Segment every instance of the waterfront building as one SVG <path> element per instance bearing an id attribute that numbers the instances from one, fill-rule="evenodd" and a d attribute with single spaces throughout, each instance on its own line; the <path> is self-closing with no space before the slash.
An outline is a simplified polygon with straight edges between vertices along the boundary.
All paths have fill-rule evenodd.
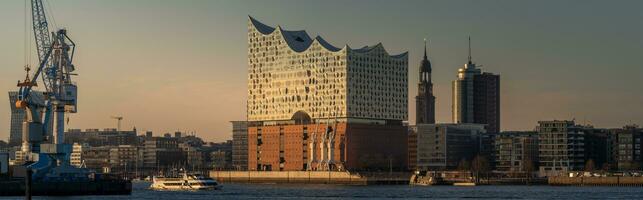
<path id="1" fill-rule="evenodd" d="M 469 44 L 469 54 L 468 61 L 464 66 L 458 70 L 458 75 L 457 79 L 453 81 L 452 86 L 452 119 L 454 123 L 468 123 L 485 124 L 487 132 L 496 133 L 500 132 L 500 76 L 490 73 L 484 72 L 473 63 L 471 59 L 471 49 Z"/>
<path id="2" fill-rule="evenodd" d="M 17 91 L 9 91 L 8 96 L 9 94 L 9 99 L 11 115 L 9 138 L 8 142 L 9 146 L 20 146 L 22 143 L 22 130 L 23 122 L 26 116 L 24 109 L 19 109 L 15 107 L 15 104 L 18 99 L 18 95 L 19 95 Z M 39 91 L 33 91 L 29 94 L 31 95 L 31 100 L 37 104 L 43 107 L 45 106 L 45 99 L 43 93 Z M 45 112 L 42 109 L 41 112 Z M 53 123 L 49 123 L 50 125 Z"/>
<path id="3" fill-rule="evenodd" d="M 494 144 L 495 146 L 495 166 L 496 170 L 506 172 L 524 172 L 531 171 L 535 172 L 538 168 L 538 133 L 531 131 L 526 131 L 522 132 L 502 132 L 496 135 Z"/>
<path id="4" fill-rule="evenodd" d="M 481 137 L 486 131 L 483 124 L 417 124 L 417 163 L 416 165 L 419 170 L 447 170 L 456 169 L 461 162 L 471 162 L 481 149 Z"/>
<path id="5" fill-rule="evenodd" d="M 568 171 L 581 170 L 584 168 L 585 160 L 585 148 L 584 144 L 585 140 L 585 133 L 582 126 L 576 125 L 574 121 L 562 120 L 554 120 L 552 121 L 538 121 L 539 124 L 536 129 L 538 132 L 539 142 L 539 172 L 541 176 L 555 176 Z"/>
<path id="6" fill-rule="evenodd" d="M 618 149 L 618 136 L 614 134 L 613 130 L 601 128 L 596 128 L 590 125 L 577 125 L 574 121 L 562 120 L 554 120 L 552 121 L 540 121 L 537 128 L 539 140 L 539 161 L 540 165 L 539 172 L 542 176 L 547 176 L 558 175 L 568 171 L 605 169 L 608 170 L 615 164 L 614 154 Z"/>
<path id="7" fill-rule="evenodd" d="M 332 170 L 375 168 L 393 168 L 406 169 L 407 161 L 407 128 L 401 124 L 408 118 L 407 106 L 408 102 L 408 62 L 407 53 L 396 55 L 389 55 L 381 44 L 354 49 L 346 45 L 342 48 L 335 47 L 320 37 L 311 38 L 305 31 L 291 31 L 268 26 L 250 17 L 248 23 L 248 98 L 247 102 L 248 138 L 248 170 Z"/>
<path id="8" fill-rule="evenodd" d="M 643 158 L 642 156 L 643 152 L 642 145 L 641 141 L 643 137 L 643 129 L 639 128 L 635 125 L 629 125 L 619 129 L 615 129 L 611 130 L 613 138 L 613 150 L 612 155 L 613 159 L 614 167 L 619 170 L 640 170 L 643 165 Z"/>
<path id="9" fill-rule="evenodd" d="M 232 121 L 232 135 L 233 139 L 232 156 L 232 164 L 235 169 L 240 170 L 248 170 L 248 126 L 246 121 Z"/>
<path id="10" fill-rule="evenodd" d="M 583 170 L 596 170 L 605 168 L 609 168 L 609 164 L 613 162 L 612 154 L 613 146 L 613 137 L 611 133 L 608 129 L 602 128 L 596 128 L 590 125 L 585 125 L 581 127 L 585 134 L 584 139 L 585 160 Z M 592 169 L 588 169 L 589 166 Z"/>

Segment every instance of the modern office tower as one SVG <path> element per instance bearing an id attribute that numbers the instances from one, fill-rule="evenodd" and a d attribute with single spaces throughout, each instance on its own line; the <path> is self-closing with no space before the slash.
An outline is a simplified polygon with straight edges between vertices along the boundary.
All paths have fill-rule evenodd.
<path id="1" fill-rule="evenodd" d="M 427 53 L 426 40 L 425 41 L 424 56 L 419 68 L 419 75 L 418 94 L 416 97 L 416 124 L 426 123 L 429 124 L 435 124 L 435 97 L 433 94 L 433 86 L 431 78 L 432 68 L 431 63 L 427 57 Z"/>
<path id="2" fill-rule="evenodd" d="M 305 31 L 291 31 L 268 26 L 250 17 L 248 23 L 248 97 L 247 101 L 248 139 L 248 170 L 317 170 L 370 168 L 383 167 L 406 168 L 406 156 L 407 129 L 401 123 L 408 118 L 408 60 L 407 53 L 396 55 L 389 55 L 381 44 L 356 49 L 346 46 L 340 48 L 333 46 L 320 37 L 311 38 Z"/>
<path id="3" fill-rule="evenodd" d="M 474 76 L 474 119 L 473 123 L 486 124 L 487 131 L 491 133 L 496 133 L 500 132 L 500 77 L 501 76 L 485 72 L 484 73 Z"/>
<path id="4" fill-rule="evenodd" d="M 25 118 L 26 117 L 24 109 L 19 109 L 15 107 L 15 104 L 18 99 L 18 91 L 9 91 L 9 99 L 11 114 L 11 119 L 9 140 L 8 142 L 10 146 L 20 146 L 22 143 L 22 125 Z M 30 93 L 31 95 L 31 100 L 44 107 L 45 105 L 45 101 L 43 93 L 38 91 L 34 91 Z M 50 125 L 53 123 L 49 123 Z"/>
<path id="5" fill-rule="evenodd" d="M 498 171 L 511 172 L 526 172 L 530 171 L 535 172 L 538 170 L 538 134 L 534 132 L 525 131 L 527 132 L 502 132 L 496 135 L 494 144 L 495 146 L 495 166 Z"/>
<path id="6" fill-rule="evenodd" d="M 478 124 L 417 124 L 417 165 L 418 170 L 445 170 L 456 169 L 461 161 L 471 162 L 480 149 L 480 141 L 481 137 L 485 132 L 484 125 Z"/>
<path id="7" fill-rule="evenodd" d="M 537 128 L 539 140 L 539 161 L 540 165 L 539 170 L 540 174 L 548 176 L 554 175 L 558 175 L 567 171 L 580 170 L 584 169 L 585 159 L 585 136 L 584 127 L 577 125 L 573 121 L 561 120 L 563 121 L 556 120 L 552 121 L 538 121 L 539 124 Z"/>
<path id="8" fill-rule="evenodd" d="M 233 139 L 232 156 L 232 164 L 235 169 L 240 170 L 247 170 L 248 166 L 248 126 L 246 121 L 232 121 L 232 135 Z"/>
<path id="9" fill-rule="evenodd" d="M 458 70 L 458 75 L 457 79 L 453 81 L 452 114 L 452 119 L 454 123 L 467 123 L 486 124 L 487 131 L 491 133 L 498 133 L 500 130 L 500 79 L 499 75 L 488 73 L 483 73 L 481 69 L 477 68 L 476 64 L 472 62 L 471 57 L 470 39 L 469 42 L 469 52 L 468 61 L 464 66 Z"/>

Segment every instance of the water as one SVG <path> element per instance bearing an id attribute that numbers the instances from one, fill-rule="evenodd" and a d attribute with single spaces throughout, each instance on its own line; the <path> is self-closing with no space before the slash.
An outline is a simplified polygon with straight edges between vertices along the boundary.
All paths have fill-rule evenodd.
<path id="1" fill-rule="evenodd" d="M 175 200 L 190 199 L 199 200 L 222 199 L 424 199 L 428 198 L 437 199 L 559 199 L 643 199 L 643 187 L 563 187 L 541 186 L 490 186 L 460 187 L 450 186 L 416 187 L 403 185 L 369 186 L 308 185 L 242 184 L 225 184 L 223 190 L 213 191 L 176 192 L 147 190 L 149 183 L 134 183 L 132 196 L 90 196 L 68 197 L 34 197 L 34 199 L 81 199 L 112 200 L 135 199 L 164 200 L 163 199 Z M 21 196 L 7 199 L 23 199 Z"/>

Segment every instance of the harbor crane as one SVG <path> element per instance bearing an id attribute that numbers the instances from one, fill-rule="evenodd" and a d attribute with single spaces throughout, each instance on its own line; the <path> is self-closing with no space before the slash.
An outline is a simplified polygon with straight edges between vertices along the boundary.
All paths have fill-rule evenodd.
<path id="1" fill-rule="evenodd" d="M 39 63 L 30 79 L 29 74 L 30 68 L 26 68 L 27 75 L 24 81 L 19 81 L 17 85 L 19 87 L 18 98 L 14 106 L 19 109 L 25 109 L 26 115 L 22 128 L 23 142 L 21 152 L 24 161 L 30 169 L 34 170 L 34 179 L 38 177 L 44 177 L 57 168 L 69 169 L 69 158 L 71 151 L 71 145 L 64 143 L 64 125 L 65 113 L 77 113 L 77 85 L 71 80 L 74 75 L 75 67 L 72 63 L 76 45 L 67 34 L 67 29 L 59 29 L 54 32 L 50 32 L 42 0 L 31 0 L 32 25 Z M 37 86 L 40 78 L 45 90 L 44 95 L 45 99 L 44 114 L 40 112 L 44 107 L 36 103 L 31 97 L 32 88 Z M 49 123 L 53 123 L 52 129 L 48 130 Z M 53 177 L 47 175 L 48 180 Z"/>
<path id="2" fill-rule="evenodd" d="M 117 121 L 117 131 L 121 131 L 121 122 L 123 118 L 122 116 L 111 116 L 112 119 L 116 119 Z"/>

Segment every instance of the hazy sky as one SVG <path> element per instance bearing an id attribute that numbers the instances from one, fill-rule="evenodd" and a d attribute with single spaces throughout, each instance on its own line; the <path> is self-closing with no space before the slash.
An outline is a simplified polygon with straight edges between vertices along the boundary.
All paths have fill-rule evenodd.
<path id="1" fill-rule="evenodd" d="M 158 134 L 177 130 L 194 131 L 208 140 L 222 141 L 231 137 L 230 120 L 244 120 L 247 70 L 246 48 L 247 16 L 251 15 L 266 24 L 291 29 L 305 29 L 314 36 L 321 35 L 337 47 L 346 44 L 356 47 L 382 42 L 388 52 L 395 54 L 409 50 L 409 108 L 410 122 L 414 123 L 414 99 L 417 89 L 417 71 L 422 52 L 422 38 L 430 37 L 429 56 L 433 64 L 433 78 L 437 100 L 437 122 L 450 122 L 451 82 L 456 76 L 456 71 L 466 62 L 467 36 L 472 35 L 473 61 L 484 66 L 483 70 L 501 74 L 501 125 L 503 130 L 531 130 L 539 120 L 575 118 L 580 123 L 587 122 L 599 127 L 619 127 L 629 123 L 643 124 L 643 1 L 350 1 L 248 1 L 232 0 L 228 1 L 68 0 L 48 0 L 55 20 L 50 26 L 66 27 L 70 36 L 78 45 L 75 61 L 79 75 L 75 80 L 79 85 L 79 113 L 72 115 L 68 128 L 109 128 L 117 125 L 109 116 L 123 115 L 123 128 L 136 127 L 140 130 L 151 130 Z M 16 89 L 16 81 L 24 78 L 25 52 L 25 17 L 24 0 L 5 0 L 0 2 L 0 140 L 8 138 L 10 115 L 7 91 Z M 33 51 L 31 64 L 35 65 L 36 55 Z M 33 44 L 31 35 L 26 39 Z"/>

